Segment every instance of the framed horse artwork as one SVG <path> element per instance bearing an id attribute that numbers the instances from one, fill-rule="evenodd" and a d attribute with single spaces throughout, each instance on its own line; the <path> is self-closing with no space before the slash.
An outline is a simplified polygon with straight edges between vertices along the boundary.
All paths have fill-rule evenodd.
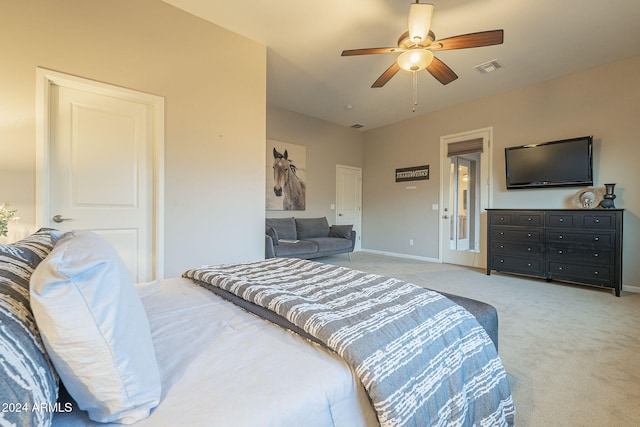
<path id="1" fill-rule="evenodd" d="M 271 140 L 267 140 L 266 210 L 305 210 L 306 204 L 306 146 Z"/>

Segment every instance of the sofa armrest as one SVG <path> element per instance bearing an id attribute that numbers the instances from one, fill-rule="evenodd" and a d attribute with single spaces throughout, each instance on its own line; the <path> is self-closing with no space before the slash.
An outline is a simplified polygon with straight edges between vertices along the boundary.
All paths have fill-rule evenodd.
<path id="1" fill-rule="evenodd" d="M 354 230 L 351 231 L 350 239 L 352 243 L 351 247 L 351 251 L 352 253 L 355 248 L 356 236 L 356 231 Z"/>
<path id="2" fill-rule="evenodd" d="M 275 257 L 275 253 L 273 243 L 271 236 L 265 234 L 265 259 L 273 258 Z"/>

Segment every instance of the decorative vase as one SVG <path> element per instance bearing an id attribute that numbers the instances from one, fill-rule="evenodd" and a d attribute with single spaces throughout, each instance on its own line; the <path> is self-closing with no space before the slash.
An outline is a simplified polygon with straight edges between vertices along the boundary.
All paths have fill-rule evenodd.
<path id="1" fill-rule="evenodd" d="M 608 209 L 612 209 L 615 208 L 614 201 L 616 197 L 614 193 L 614 188 L 616 184 L 614 183 L 610 183 L 612 184 L 604 184 L 605 186 L 606 191 L 603 199 L 600 204 L 600 207 Z"/>

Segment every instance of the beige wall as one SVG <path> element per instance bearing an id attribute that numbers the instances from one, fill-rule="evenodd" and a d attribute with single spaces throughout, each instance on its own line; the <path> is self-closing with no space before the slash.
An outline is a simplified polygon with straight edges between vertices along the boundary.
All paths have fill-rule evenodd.
<path id="1" fill-rule="evenodd" d="M 0 16 L 0 51 L 3 57 L 0 76 L 0 201 L 10 201 L 18 209 L 22 226 L 35 228 L 35 73 L 38 66 L 165 97 L 165 168 L 166 276 L 175 276 L 187 268 L 207 263 L 231 262 L 263 258 L 265 132 L 266 122 L 266 48 L 260 45 L 156 0 L 120 0 L 98 1 L 74 0 L 43 0 L 3 1 Z"/>
<path id="2" fill-rule="evenodd" d="M 319 217 L 326 216 L 330 224 L 334 224 L 336 211 L 330 209 L 330 205 L 336 203 L 336 164 L 362 168 L 363 133 L 353 129 L 333 124 L 270 105 L 267 109 L 267 138 L 274 140 L 307 146 L 307 195 L 305 211 L 266 211 L 266 217 Z M 271 173 L 271 167 L 267 167 L 267 173 Z"/>
<path id="3" fill-rule="evenodd" d="M 439 217 L 430 204 L 438 202 L 439 184 L 439 141 L 442 136 L 492 126 L 494 131 L 494 145 L 492 150 L 493 208 L 559 208 L 572 207 L 570 201 L 579 189 L 549 189 L 505 190 L 504 147 L 594 134 L 594 185 L 601 188 L 604 183 L 617 183 L 615 206 L 625 208 L 623 274 L 623 285 L 640 287 L 640 264 L 636 261 L 640 249 L 640 193 L 634 183 L 640 151 L 640 122 L 638 115 L 640 56 L 622 61 L 418 117 L 407 121 L 365 132 L 363 190 L 364 208 L 362 248 L 433 258 L 439 257 L 438 237 Z M 393 182 L 394 168 L 427 164 L 431 166 L 430 181 L 416 182 L 416 190 L 406 191 L 406 185 Z M 414 246 L 410 248 L 407 241 L 414 238 Z"/>

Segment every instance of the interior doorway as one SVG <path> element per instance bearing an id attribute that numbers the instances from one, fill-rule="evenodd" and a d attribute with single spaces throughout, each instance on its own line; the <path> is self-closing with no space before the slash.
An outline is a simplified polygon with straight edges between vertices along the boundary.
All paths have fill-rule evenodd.
<path id="1" fill-rule="evenodd" d="M 362 221 L 361 217 L 362 193 L 362 172 L 361 168 L 341 165 L 337 165 L 336 170 L 336 225 L 353 225 L 353 228 L 356 232 L 356 240 L 354 250 L 359 251 L 361 248 L 361 225 Z"/>
<path id="2" fill-rule="evenodd" d="M 440 238 L 441 258 L 442 262 L 481 268 L 486 267 L 486 237 L 485 210 L 490 206 L 490 178 L 492 127 L 445 136 L 441 137 L 441 181 L 440 197 L 441 217 Z"/>
<path id="3" fill-rule="evenodd" d="M 129 271 L 134 281 L 139 282 L 162 278 L 164 273 L 163 256 L 163 160 L 164 98 L 48 70 L 37 68 L 37 115 L 36 220 L 39 226 L 52 227 L 63 231 L 90 230 L 100 235 L 114 247 Z"/>

